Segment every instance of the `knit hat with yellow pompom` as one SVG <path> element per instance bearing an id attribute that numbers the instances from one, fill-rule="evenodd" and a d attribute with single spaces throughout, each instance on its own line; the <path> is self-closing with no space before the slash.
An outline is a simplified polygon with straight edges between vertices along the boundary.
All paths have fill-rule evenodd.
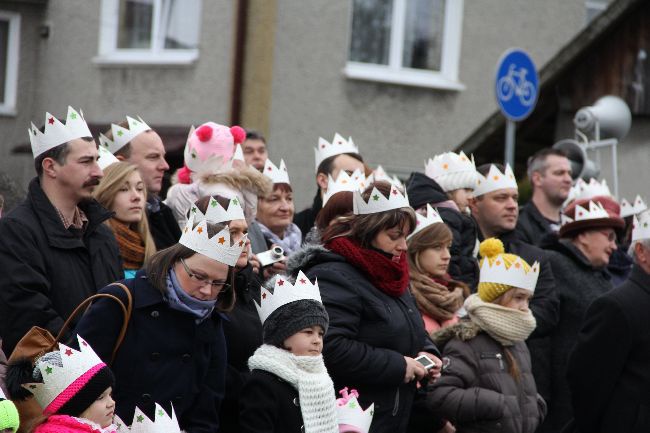
<path id="1" fill-rule="evenodd" d="M 480 262 L 481 272 L 478 287 L 478 296 L 485 302 L 492 302 L 499 297 L 515 286 L 507 284 L 490 281 L 491 282 L 483 281 L 484 277 L 484 260 L 488 260 L 489 265 L 495 264 L 498 260 L 502 260 L 507 270 L 516 262 L 522 264 L 525 272 L 530 272 L 530 265 L 517 255 L 505 253 L 504 245 L 498 238 L 489 238 L 480 243 L 479 252 L 482 258 Z"/>

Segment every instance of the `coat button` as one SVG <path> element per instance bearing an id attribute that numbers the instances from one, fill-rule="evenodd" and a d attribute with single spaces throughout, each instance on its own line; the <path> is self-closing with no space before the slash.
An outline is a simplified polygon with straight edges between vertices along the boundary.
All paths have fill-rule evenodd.
<path id="1" fill-rule="evenodd" d="M 154 352 L 150 354 L 150 360 L 153 361 L 157 361 L 160 357 L 160 353 L 156 352 Z"/>
<path id="2" fill-rule="evenodd" d="M 182 358 L 182 362 L 185 363 L 189 362 L 191 359 L 191 355 L 187 353 L 185 354 L 183 354 L 181 358 Z"/>
<path id="3" fill-rule="evenodd" d="M 300 429 L 301 433 L 305 433 L 305 429 L 304 425 L 301 425 Z"/>
<path id="4" fill-rule="evenodd" d="M 293 400 L 293 404 L 298 407 L 299 407 L 299 400 L 296 396 Z"/>
<path id="5" fill-rule="evenodd" d="M 151 396 L 152 395 L 144 393 L 146 394 L 142 394 L 141 398 L 143 402 L 149 402 L 151 400 Z"/>
<path id="6" fill-rule="evenodd" d="M 155 310 L 153 311 L 152 311 L 150 315 L 154 318 L 158 318 L 160 314 L 159 311 Z"/>

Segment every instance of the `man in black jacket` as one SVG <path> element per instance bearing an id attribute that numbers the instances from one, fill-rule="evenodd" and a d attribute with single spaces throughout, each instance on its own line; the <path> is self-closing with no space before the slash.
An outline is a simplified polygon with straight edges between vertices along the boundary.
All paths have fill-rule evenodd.
<path id="1" fill-rule="evenodd" d="M 610 291 L 595 300 L 587 311 L 584 322 L 568 364 L 567 377 L 570 390 L 576 431 L 595 433 L 615 431 L 621 433 L 650 431 L 650 398 L 648 392 L 650 388 L 650 327 L 647 315 L 650 307 L 650 213 L 644 212 L 636 222 L 630 251 L 633 256 L 635 263 L 628 280 L 618 288 Z M 604 347 L 607 353 L 604 357 Z"/>
<path id="2" fill-rule="evenodd" d="M 530 201 L 520 209 L 517 225 L 517 233 L 521 240 L 532 245 L 540 246 L 542 238 L 548 234 L 555 233 L 559 230 L 561 209 L 570 192 L 572 184 L 571 171 L 571 166 L 565 152 L 556 149 L 546 148 L 533 155 L 528 162 L 528 175 L 533 191 L 533 195 Z"/>
<path id="3" fill-rule="evenodd" d="M 135 119 L 127 116 L 127 120 L 120 123 L 111 125 L 111 129 L 104 135 L 100 135 L 100 143 L 109 149 L 119 160 L 128 162 L 137 166 L 147 189 L 147 203 L 146 210 L 151 233 L 158 250 L 163 249 L 176 244 L 180 237 L 181 231 L 174 217 L 171 209 L 160 200 L 159 195 L 161 190 L 164 173 L 170 168 L 165 159 L 165 150 L 162 140 L 159 135 L 146 124 L 141 118 Z"/>
<path id="4" fill-rule="evenodd" d="M 97 163 L 98 154 L 97 147 L 81 114 L 70 107 L 64 125 L 48 113 L 44 132 L 31 125 L 30 138 L 38 176 L 31 181 L 25 201 L 0 220 L 0 326 L 5 353 L 11 353 L 19 340 L 33 326 L 40 326 L 55 334 L 61 329 L 64 321 L 79 303 L 102 287 L 120 278 L 122 270 L 117 243 L 110 229 L 103 223 L 113 215 L 92 199 L 92 192 L 103 175 Z"/>

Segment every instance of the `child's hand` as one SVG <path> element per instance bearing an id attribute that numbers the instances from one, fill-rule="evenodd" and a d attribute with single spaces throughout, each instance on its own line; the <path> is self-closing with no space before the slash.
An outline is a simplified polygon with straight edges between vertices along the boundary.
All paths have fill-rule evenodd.
<path id="1" fill-rule="evenodd" d="M 404 356 L 406 363 L 406 370 L 404 379 L 404 383 L 408 383 L 414 380 L 421 380 L 427 375 L 427 371 L 421 363 L 410 357 Z"/>

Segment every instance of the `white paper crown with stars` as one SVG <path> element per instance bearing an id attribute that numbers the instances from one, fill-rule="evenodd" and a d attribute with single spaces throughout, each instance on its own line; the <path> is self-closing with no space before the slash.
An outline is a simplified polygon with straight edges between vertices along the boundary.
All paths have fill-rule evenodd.
<path id="1" fill-rule="evenodd" d="M 337 400 L 337 418 L 339 426 L 344 428 L 340 431 L 360 433 L 368 433 L 371 425 L 374 414 L 374 403 L 369 406 L 365 411 L 358 401 L 359 393 L 354 389 L 348 392 L 347 386 L 338 392 L 343 396 Z"/>
<path id="2" fill-rule="evenodd" d="M 357 168 L 350 176 L 346 171 L 342 170 L 339 173 L 336 180 L 333 179 L 331 175 L 328 175 L 328 185 L 327 190 L 323 197 L 323 207 L 331 197 L 338 192 L 347 191 L 363 191 L 365 188 L 365 175 Z"/>
<path id="3" fill-rule="evenodd" d="M 439 184 L 443 190 L 447 192 L 462 188 L 468 188 L 473 189 L 476 185 L 476 168 L 473 156 L 469 159 L 462 150 L 459 154 L 452 152 L 448 152 L 434 156 L 433 160 L 430 158 L 425 164 L 425 174 Z"/>
<path id="4" fill-rule="evenodd" d="M 220 232 L 209 238 L 206 218 L 195 205 L 190 208 L 190 216 L 183 230 L 179 243 L 196 252 L 204 255 L 214 260 L 225 264 L 229 266 L 234 266 L 239 258 L 246 244 L 247 239 L 247 235 L 231 246 L 230 228 L 226 225 Z"/>
<path id="5" fill-rule="evenodd" d="M 650 210 L 646 210 L 637 215 L 633 215 L 633 222 L 632 241 L 650 239 Z"/>
<path id="6" fill-rule="evenodd" d="M 273 184 L 283 183 L 290 184 L 289 179 L 288 172 L 285 163 L 283 159 L 281 159 L 279 167 L 274 164 L 270 159 L 267 159 L 263 170 L 263 174 L 272 180 Z"/>
<path id="7" fill-rule="evenodd" d="M 31 127 L 28 131 L 30 138 L 31 147 L 34 159 L 46 151 L 75 139 L 86 137 L 93 137 L 83 117 L 83 113 L 81 110 L 77 111 L 69 105 L 64 124 L 50 113 L 46 113 L 45 120 L 44 132 L 41 132 L 32 122 Z"/>
<path id="8" fill-rule="evenodd" d="M 97 162 L 100 168 L 104 170 L 110 165 L 119 161 L 109 150 L 102 146 L 98 146 L 98 152 L 99 156 Z"/>
<path id="9" fill-rule="evenodd" d="M 114 154 L 118 151 L 138 135 L 151 129 L 139 116 L 137 120 L 127 115 L 128 128 L 123 127 L 118 124 L 112 124 L 111 129 L 113 138 L 112 140 L 105 136 L 104 134 L 100 133 L 99 140 L 100 145 L 104 147 Z"/>
<path id="10" fill-rule="evenodd" d="M 643 200 L 640 195 L 637 195 L 633 203 L 631 205 L 626 199 L 622 199 L 620 205 L 620 217 L 625 218 L 633 215 L 637 215 L 642 212 L 648 209 L 647 205 Z"/>
<path id="11" fill-rule="evenodd" d="M 245 219 L 244 213 L 238 198 L 236 197 L 230 199 L 226 210 L 214 197 L 210 197 L 206 213 L 205 213 L 204 217 L 209 223 L 216 224 L 229 221 Z M 193 204 L 191 211 L 196 214 L 195 221 L 200 219 L 202 214 L 200 210 Z"/>
<path id="12" fill-rule="evenodd" d="M 77 335 L 80 350 L 76 350 L 59 342 L 59 351 L 62 366 L 43 360 L 36 362 L 43 379 L 43 383 L 27 383 L 22 386 L 33 394 L 40 407 L 52 413 L 56 412 L 61 407 L 54 407 L 66 403 L 65 395 L 71 392 L 67 389 L 75 382 L 86 383 L 97 371 L 107 366 L 96 354 L 85 340 Z"/>
<path id="13" fill-rule="evenodd" d="M 390 183 L 398 188 L 403 191 L 405 186 L 403 184 L 396 175 L 389 176 L 385 170 L 381 165 L 378 165 L 376 169 L 373 172 L 367 179 L 368 184 L 378 181 L 384 181 Z"/>
<path id="14" fill-rule="evenodd" d="M 597 179 L 591 178 L 588 183 L 579 177 L 569 194 L 569 202 L 575 200 L 590 199 L 597 196 L 602 196 L 613 197 L 605 179 L 601 183 Z"/>
<path id="15" fill-rule="evenodd" d="M 540 265 L 537 261 L 530 267 L 529 271 L 525 271 L 525 261 L 518 256 L 515 260 L 511 262 L 510 267 L 506 266 L 506 261 L 500 254 L 491 259 L 484 259 L 480 271 L 479 283 L 494 283 L 507 285 L 523 289 L 534 292 L 535 290 L 540 269 Z"/>
<path id="16" fill-rule="evenodd" d="M 331 143 L 319 136 L 318 145 L 315 149 L 315 170 L 317 170 L 322 161 L 330 157 L 341 154 L 348 153 L 359 154 L 359 149 L 354 144 L 350 136 L 346 141 L 339 133 L 335 133 L 334 137 Z"/>
<path id="17" fill-rule="evenodd" d="M 410 239 L 412 237 L 417 233 L 421 231 L 425 228 L 433 224 L 444 223 L 438 212 L 432 208 L 430 204 L 427 204 L 426 209 L 426 215 L 422 215 L 416 212 L 416 226 L 414 230 L 408 238 Z"/>
<path id="18" fill-rule="evenodd" d="M 607 219 L 611 217 L 605 208 L 599 202 L 589 200 L 587 208 L 579 205 L 575 205 L 574 218 L 569 217 L 563 212 L 561 215 L 561 225 L 569 224 L 575 221 L 580 221 L 598 219 Z"/>
<path id="19" fill-rule="evenodd" d="M 476 172 L 476 185 L 473 194 L 476 197 L 498 190 L 503 189 L 518 188 L 514 174 L 509 164 L 507 164 L 503 173 L 496 165 L 492 164 L 490 168 L 487 176 L 483 176 L 480 172 Z"/>
<path id="20" fill-rule="evenodd" d="M 356 215 L 372 214 L 405 207 L 410 207 L 409 201 L 406 193 L 403 194 L 396 186 L 391 184 L 388 199 L 374 186 L 367 202 L 363 198 L 362 193 L 358 191 L 353 192 L 353 213 Z"/>
<path id="21" fill-rule="evenodd" d="M 295 301 L 306 300 L 313 300 L 322 303 L 319 289 L 317 281 L 313 283 L 308 279 L 302 271 L 299 271 L 294 285 L 284 277 L 280 275 L 276 276 L 273 293 L 261 286 L 260 302 L 255 304 L 262 323 L 277 309 L 285 305 Z"/>
<path id="22" fill-rule="evenodd" d="M 148 417 L 136 406 L 133 419 L 130 429 L 119 417 L 116 416 L 114 422 L 117 428 L 116 433 L 182 433 L 178 423 L 176 415 L 173 409 L 170 417 L 163 408 L 156 402 L 155 409 L 155 413 L 153 421 Z"/>

